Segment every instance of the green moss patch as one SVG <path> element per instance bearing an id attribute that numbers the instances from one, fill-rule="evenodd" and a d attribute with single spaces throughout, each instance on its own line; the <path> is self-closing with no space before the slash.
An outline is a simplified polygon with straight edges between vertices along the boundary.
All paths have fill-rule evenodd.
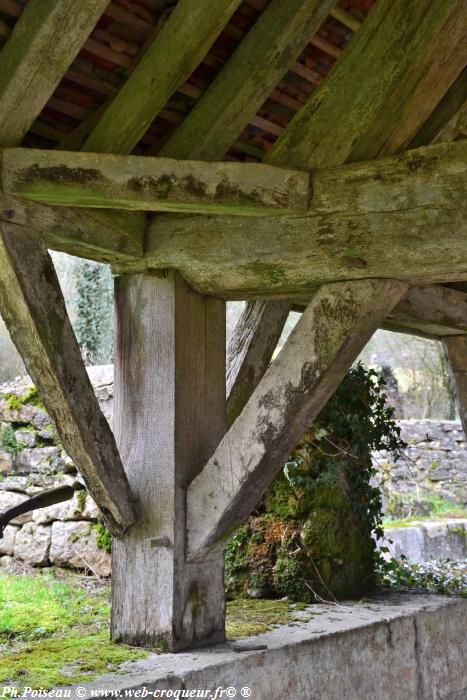
<path id="1" fill-rule="evenodd" d="M 118 667 L 121 663 L 145 657 L 150 651 L 112 643 L 109 638 L 110 602 L 110 588 L 107 583 L 89 590 L 93 580 L 70 576 L 66 581 L 56 578 L 52 572 L 33 575 L 0 574 L 0 685 L 14 685 L 48 689 L 55 686 L 68 685 L 90 680 Z M 285 600 L 264 600 L 240 599 L 227 603 L 226 631 L 229 639 L 238 639 L 267 631 L 276 624 L 292 622 L 306 606 Z"/>
<path id="2" fill-rule="evenodd" d="M 227 603 L 226 626 L 226 633 L 229 640 L 242 638 L 269 631 L 274 625 L 289 623 L 298 619 L 297 612 L 306 608 L 305 604 L 293 604 L 288 600 L 246 599 L 236 599 Z"/>
<path id="3" fill-rule="evenodd" d="M 110 601 L 108 585 L 89 591 L 76 583 L 57 580 L 51 573 L 25 576 L 0 573 L 0 640 L 2 655 L 0 659 L 0 684 L 15 684 L 29 686 L 33 688 L 50 688 L 57 685 L 70 684 L 91 679 L 116 667 L 125 661 L 133 660 L 146 656 L 148 652 L 112 643 L 109 638 Z"/>

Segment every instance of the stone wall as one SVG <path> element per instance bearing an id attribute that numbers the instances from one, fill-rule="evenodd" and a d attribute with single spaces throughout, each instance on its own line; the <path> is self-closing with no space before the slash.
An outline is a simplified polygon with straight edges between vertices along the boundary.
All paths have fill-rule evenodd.
<path id="1" fill-rule="evenodd" d="M 54 427 L 28 380 L 22 379 L 0 386 L 0 513 L 41 491 L 81 480 L 71 460 L 62 449 Z M 374 456 L 379 473 L 377 480 L 383 491 L 385 505 L 397 515 L 422 513 L 428 500 L 439 497 L 453 501 L 463 506 L 467 505 L 467 454 L 465 438 L 459 422 L 451 421 L 401 421 L 402 436 L 409 444 L 405 458 L 395 461 L 383 452 Z M 20 516 L 7 527 L 0 543 L 0 563 L 5 567 L 17 559 L 34 566 L 57 565 L 90 570 L 102 575 L 110 574 L 110 555 L 104 548 L 98 525 L 98 509 L 86 491 L 76 491 L 72 500 Z M 111 423 L 113 390 L 113 370 L 111 366 L 88 368 L 102 410 Z"/>
<path id="2" fill-rule="evenodd" d="M 378 475 L 375 481 L 382 489 L 384 506 L 387 513 L 399 517 L 415 514 L 422 515 L 429 512 L 434 501 L 438 500 L 450 501 L 461 506 L 467 506 L 467 442 L 459 421 L 412 420 L 400 421 L 401 437 L 408 443 L 408 447 L 397 461 L 386 453 L 375 453 L 374 463 L 378 470 Z"/>
<path id="3" fill-rule="evenodd" d="M 0 512 L 7 510 L 39 492 L 66 484 L 72 485 L 77 481 L 82 481 L 71 460 L 62 449 L 55 429 L 27 378 L 0 386 Z M 105 542 L 98 524 L 99 512 L 94 502 L 85 490 L 77 490 L 69 501 L 25 514 L 15 519 L 6 528 L 0 543 L 0 559 L 2 565 L 7 567 L 16 559 L 33 566 L 55 565 L 89 570 L 102 576 L 110 575 L 110 555 L 103 546 Z M 110 420 L 112 411 L 113 376 L 112 367 L 88 368 L 101 408 Z"/>

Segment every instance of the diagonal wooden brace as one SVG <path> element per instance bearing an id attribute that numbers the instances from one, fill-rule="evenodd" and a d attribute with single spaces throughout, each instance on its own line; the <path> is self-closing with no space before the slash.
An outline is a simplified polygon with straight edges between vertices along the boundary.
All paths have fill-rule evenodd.
<path id="1" fill-rule="evenodd" d="M 11 336 L 57 427 L 62 443 L 83 476 L 90 493 L 103 513 L 106 523 L 113 535 L 119 536 L 135 521 L 134 504 L 131 492 L 110 427 L 100 409 L 85 368 L 67 313 L 64 300 L 51 258 L 35 233 L 30 234 L 27 229 L 12 224 L 0 223 L 0 310 Z"/>
<path id="2" fill-rule="evenodd" d="M 306 429 L 324 406 L 363 347 L 388 313 L 407 291 L 406 285 L 396 280 L 368 280 L 341 282 L 322 286 L 311 302 L 276 360 L 271 364 L 245 407 L 198 476 L 192 481 L 187 490 L 187 520 L 189 557 L 196 558 L 204 556 L 208 550 L 222 546 L 238 525 L 249 513 L 283 465 L 286 458 Z"/>
<path id="3" fill-rule="evenodd" d="M 447 360 L 453 386 L 457 401 L 457 405 L 464 431 L 467 437 L 467 336 L 461 335 L 456 336 L 446 336 L 443 340 L 444 351 Z"/>
<path id="4" fill-rule="evenodd" d="M 276 300 L 271 302 L 259 301 L 248 302 L 234 330 L 227 349 L 227 425 L 231 425 L 240 413 L 267 369 L 282 332 L 292 305 L 289 300 Z"/>

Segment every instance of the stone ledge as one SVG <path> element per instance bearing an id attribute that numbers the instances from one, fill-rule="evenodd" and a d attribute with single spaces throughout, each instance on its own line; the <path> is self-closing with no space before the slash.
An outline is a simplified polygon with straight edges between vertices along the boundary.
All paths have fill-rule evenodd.
<path id="1" fill-rule="evenodd" d="M 421 563 L 441 558 L 462 559 L 467 556 L 467 519 L 451 519 L 444 521 L 425 521 L 415 522 L 409 526 L 395 528 L 385 527 L 383 540 L 378 541 L 388 547 L 391 555 L 398 558 L 403 554 L 409 558 L 412 562 Z"/>
<path id="2" fill-rule="evenodd" d="M 239 654 L 232 643 L 226 643 L 188 653 L 153 655 L 144 660 L 123 665 L 117 673 L 109 674 L 92 683 L 81 685 L 88 690 L 85 696 L 74 687 L 69 698 L 91 697 L 91 688 L 125 692 L 138 690 L 144 686 L 149 691 L 160 689 L 211 689 L 233 687 L 237 689 L 237 697 L 241 697 L 241 688 L 247 686 L 255 700 L 363 700 L 462 700 L 467 698 L 467 647 L 465 643 L 467 628 L 467 600 L 456 597 L 450 598 L 433 594 L 381 593 L 362 603 L 311 606 L 308 611 L 312 619 L 286 626 L 282 625 L 271 631 L 236 643 L 246 650 Z M 268 645 L 264 650 L 247 650 L 260 645 Z"/>

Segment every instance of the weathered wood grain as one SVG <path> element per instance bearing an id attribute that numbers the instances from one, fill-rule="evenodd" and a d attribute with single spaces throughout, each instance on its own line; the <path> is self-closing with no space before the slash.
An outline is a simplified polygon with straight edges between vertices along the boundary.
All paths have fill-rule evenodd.
<path id="1" fill-rule="evenodd" d="M 386 320 L 386 324 L 396 324 L 401 328 L 405 326 L 409 329 L 421 332 L 432 337 L 442 337 L 448 335 L 456 335 L 467 333 L 467 293 L 441 286 L 412 287 L 402 301 L 395 307 Z"/>
<path id="2" fill-rule="evenodd" d="M 467 104 L 467 67 L 460 74 L 440 102 L 414 137 L 410 143 L 409 148 L 415 148 L 429 144 L 434 141 L 443 142 L 449 141 L 454 139 L 449 138 L 450 122 L 456 123 L 459 115 L 463 112 L 467 113 L 466 102 Z M 467 127 L 467 118 L 463 120 Z M 454 133 L 454 137 L 458 135 Z"/>
<path id="3" fill-rule="evenodd" d="M 282 78 L 310 40 L 335 4 L 336 0 L 272 0 L 241 42 L 220 73 L 162 149 L 160 155 L 178 158 L 194 158 L 204 160 L 216 160 L 221 159 Z"/>
<path id="4" fill-rule="evenodd" d="M 411 140 L 465 66 L 467 55 L 465 28 L 467 21 L 467 5 L 464 0 L 437 3 L 430 0 L 378 0 L 349 46 L 320 88 L 311 95 L 305 106 L 293 119 L 265 160 L 270 163 L 309 168 L 359 161 L 393 153 L 407 147 Z"/>
<path id="5" fill-rule="evenodd" d="M 175 272 L 158 276 L 145 274 L 122 276 L 116 280 L 116 322 L 115 399 L 114 423 L 117 441 L 132 487 L 140 502 L 140 515 L 136 524 L 113 545 L 113 576 L 112 635 L 114 639 L 137 645 L 158 646 L 164 640 L 173 651 L 224 638 L 223 556 L 212 556 L 199 565 L 185 562 L 186 531 L 185 526 L 185 485 L 198 473 L 224 434 L 225 426 L 225 306 L 222 301 L 199 296 L 189 288 Z"/>
<path id="6" fill-rule="evenodd" d="M 313 175 L 313 195 L 308 214 L 296 217 L 251 219 L 235 217 L 170 217 L 162 215 L 149 226 L 146 265 L 156 268 L 177 268 L 192 286 L 205 293 L 232 298 L 291 295 L 314 289 L 324 282 L 371 277 L 397 277 L 416 285 L 467 279 L 467 220 L 465 214 L 466 202 L 467 142 L 455 142 L 417 149 L 396 157 L 316 171 Z"/>
<path id="7" fill-rule="evenodd" d="M 57 427 L 61 441 L 83 476 L 90 493 L 98 505 L 111 532 L 116 536 L 120 535 L 133 523 L 135 516 L 133 499 L 110 427 L 100 409 L 81 357 L 80 351 L 67 314 L 64 301 L 51 259 L 43 246 L 23 228 L 10 224 L 0 223 L 0 310 L 12 338 L 45 404 Z"/>
<path id="8" fill-rule="evenodd" d="M 89 210 L 85 212 L 81 209 L 71 208 L 64 209 L 34 202 L 13 196 L 0 194 L 0 221 L 25 227 L 39 239 L 43 238 L 49 248 L 106 263 L 138 266 L 140 263 L 144 270 L 143 257 L 143 232 L 139 222 L 125 212 L 114 212 L 98 210 Z"/>
<path id="9" fill-rule="evenodd" d="M 433 285 L 420 287 L 411 287 L 406 295 L 394 308 L 382 324 L 382 328 L 389 330 L 438 340 L 446 336 L 467 334 L 467 293 L 441 285 Z M 294 299 L 293 311 L 303 312 L 310 300 L 310 296 L 302 300 Z"/>
<path id="10" fill-rule="evenodd" d="M 227 213 L 242 215 L 276 215 L 305 212 L 310 198 L 310 179 L 308 173 L 253 163 L 205 163 L 198 161 L 178 161 L 173 159 L 88 153 L 77 153 L 31 149 L 4 149 L 2 153 L 1 182 L 4 193 L 55 205 L 160 211 L 177 211 L 193 213 Z"/>
<path id="11" fill-rule="evenodd" d="M 229 427 L 238 416 L 265 372 L 269 365 L 291 308 L 291 302 L 287 300 L 280 300 L 272 302 L 258 301 L 247 304 L 235 328 L 229 343 L 227 353 L 227 423 Z"/>
<path id="12" fill-rule="evenodd" d="M 161 30 L 128 79 L 120 89 L 87 139 L 84 147 L 85 151 L 125 154 L 130 153 L 174 91 L 188 78 L 201 61 L 240 3 L 240 0 L 180 0 L 175 7 Z"/>
<path id="13" fill-rule="evenodd" d="M 0 54 L 0 145 L 15 145 L 19 143 L 45 105 L 63 76 L 95 26 L 100 16 L 108 4 L 108 0 L 88 0 L 85 4 L 71 0 L 29 0 Z"/>
<path id="14" fill-rule="evenodd" d="M 288 454 L 325 404 L 360 351 L 384 318 L 405 292 L 407 286 L 394 280 L 364 280 L 357 282 L 346 282 L 323 286 L 316 294 L 278 356 L 266 372 L 247 404 L 199 475 L 189 485 L 187 493 L 187 519 L 189 551 L 192 557 L 202 556 L 212 547 L 225 545 L 225 540 L 250 512 L 269 484 L 281 469 Z"/>
<path id="15" fill-rule="evenodd" d="M 443 339 L 443 345 L 451 376 L 454 389 L 456 393 L 457 403 L 459 413 L 465 434 L 467 435 L 467 336 L 453 336 Z"/>

